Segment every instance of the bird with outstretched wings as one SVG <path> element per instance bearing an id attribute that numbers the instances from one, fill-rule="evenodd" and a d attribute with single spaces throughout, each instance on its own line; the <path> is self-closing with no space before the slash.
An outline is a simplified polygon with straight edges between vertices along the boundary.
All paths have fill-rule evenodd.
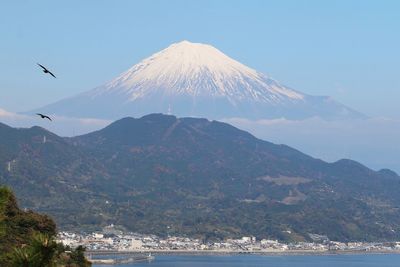
<path id="1" fill-rule="evenodd" d="M 45 67 L 42 65 L 38 63 L 36 64 L 42 68 L 44 73 L 48 73 L 49 74 L 55 78 L 57 77 L 50 71 Z"/>
<path id="2" fill-rule="evenodd" d="M 48 116 L 40 113 L 35 113 L 43 119 L 47 119 L 51 121 L 53 120 Z"/>

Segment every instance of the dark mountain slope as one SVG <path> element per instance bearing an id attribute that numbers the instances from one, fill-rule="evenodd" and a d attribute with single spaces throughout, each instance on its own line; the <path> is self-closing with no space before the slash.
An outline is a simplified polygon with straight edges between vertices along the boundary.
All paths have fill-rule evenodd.
<path id="1" fill-rule="evenodd" d="M 17 193 L 26 203 L 53 214 L 64 228 L 92 228 L 111 223 L 123 225 L 129 229 L 140 232 L 163 234 L 187 234 L 218 238 L 230 236 L 253 235 L 260 237 L 303 240 L 308 238 L 309 233 L 326 234 L 333 240 L 378 240 L 400 239 L 399 197 L 400 181 L 398 175 L 388 170 L 376 172 L 351 160 L 342 160 L 331 164 L 315 159 L 285 145 L 277 145 L 257 139 L 248 133 L 224 123 L 202 119 L 182 118 L 158 114 L 152 114 L 138 119 L 124 118 L 99 131 L 73 138 L 64 139 L 50 134 L 39 128 L 13 130 L 17 132 L 27 131 L 32 134 L 20 139 L 9 151 L 16 151 L 18 155 L 25 153 L 23 147 L 30 147 L 25 157 L 19 156 L 17 162 L 25 162 L 23 170 L 3 174 L 2 181 L 13 186 L 17 185 Z M 27 194 L 24 188 L 36 187 L 28 184 L 44 178 L 44 184 L 50 193 L 44 196 Z M 52 142 L 44 144 L 35 143 L 43 134 L 47 134 Z M 28 186 L 20 187 L 18 180 L 24 181 Z M 0 153 L 0 158 L 11 157 Z"/>
<path id="2" fill-rule="evenodd" d="M 34 127 L 27 129 L 16 129 L 0 124 L 0 157 L 1 161 L 0 176 L 0 183 L 11 186 L 16 192 L 24 207 L 48 213 L 67 222 L 78 224 L 73 217 L 82 212 L 78 208 L 81 202 L 86 203 L 91 200 L 93 194 L 97 194 L 96 190 L 92 193 L 92 180 L 100 177 L 104 180 L 107 176 L 102 165 L 82 151 L 62 138 L 40 127 Z"/>

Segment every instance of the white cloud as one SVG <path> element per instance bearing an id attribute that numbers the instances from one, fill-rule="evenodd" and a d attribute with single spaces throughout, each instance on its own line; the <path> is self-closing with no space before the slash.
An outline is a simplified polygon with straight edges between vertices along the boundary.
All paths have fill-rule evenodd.
<path id="1" fill-rule="evenodd" d="M 22 119 L 27 116 L 18 114 L 11 112 L 5 110 L 0 108 L 0 120 L 1 118 L 18 119 Z"/>
<path id="2" fill-rule="evenodd" d="M 0 109 L 0 122 L 7 124 L 13 127 L 31 127 L 36 125 L 47 129 L 61 136 L 72 136 L 84 134 L 93 131 L 97 130 L 106 126 L 111 123 L 111 121 L 92 118 L 72 118 L 60 116 L 50 115 L 53 121 L 50 122 L 46 119 L 42 119 L 36 115 L 31 115 L 19 114 Z"/>

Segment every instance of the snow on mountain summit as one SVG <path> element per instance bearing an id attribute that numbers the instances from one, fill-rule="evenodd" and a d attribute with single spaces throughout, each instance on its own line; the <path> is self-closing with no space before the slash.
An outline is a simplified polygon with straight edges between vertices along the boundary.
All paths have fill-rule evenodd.
<path id="1" fill-rule="evenodd" d="M 303 95 L 280 85 L 275 81 L 227 56 L 211 45 L 183 41 L 171 45 L 167 48 L 143 60 L 106 85 L 95 90 L 95 95 L 113 91 L 127 94 L 132 101 L 156 91 L 171 95 L 185 94 L 193 96 L 203 95 L 203 96 L 226 97 L 233 103 L 241 99 L 250 99 L 263 102 L 278 102 L 284 98 L 302 99 Z"/>
<path id="2" fill-rule="evenodd" d="M 106 119 L 118 119 L 122 117 L 131 116 L 139 117 L 151 113 L 171 113 L 180 117 L 204 117 L 210 119 L 221 119 L 234 117 L 252 119 L 286 118 L 293 119 L 300 119 L 314 117 L 319 117 L 327 119 L 359 118 L 363 115 L 335 101 L 328 97 L 307 95 L 289 88 L 261 73 L 242 64 L 226 55 L 211 45 L 183 41 L 171 45 L 163 50 L 154 54 L 135 65 L 109 82 L 91 90 L 73 97 L 65 99 L 36 110 L 45 113 L 76 117 L 88 117 Z"/>

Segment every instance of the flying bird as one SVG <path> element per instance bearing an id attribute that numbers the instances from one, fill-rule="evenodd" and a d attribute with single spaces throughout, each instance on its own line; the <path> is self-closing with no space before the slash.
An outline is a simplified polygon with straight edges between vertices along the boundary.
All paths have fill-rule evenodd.
<path id="1" fill-rule="evenodd" d="M 40 113 L 35 113 L 43 119 L 47 119 L 51 121 L 53 120 L 48 116 Z"/>
<path id="2" fill-rule="evenodd" d="M 48 73 L 49 74 L 55 78 L 57 77 L 45 67 L 42 65 L 38 63 L 36 64 L 42 68 L 44 73 Z"/>

